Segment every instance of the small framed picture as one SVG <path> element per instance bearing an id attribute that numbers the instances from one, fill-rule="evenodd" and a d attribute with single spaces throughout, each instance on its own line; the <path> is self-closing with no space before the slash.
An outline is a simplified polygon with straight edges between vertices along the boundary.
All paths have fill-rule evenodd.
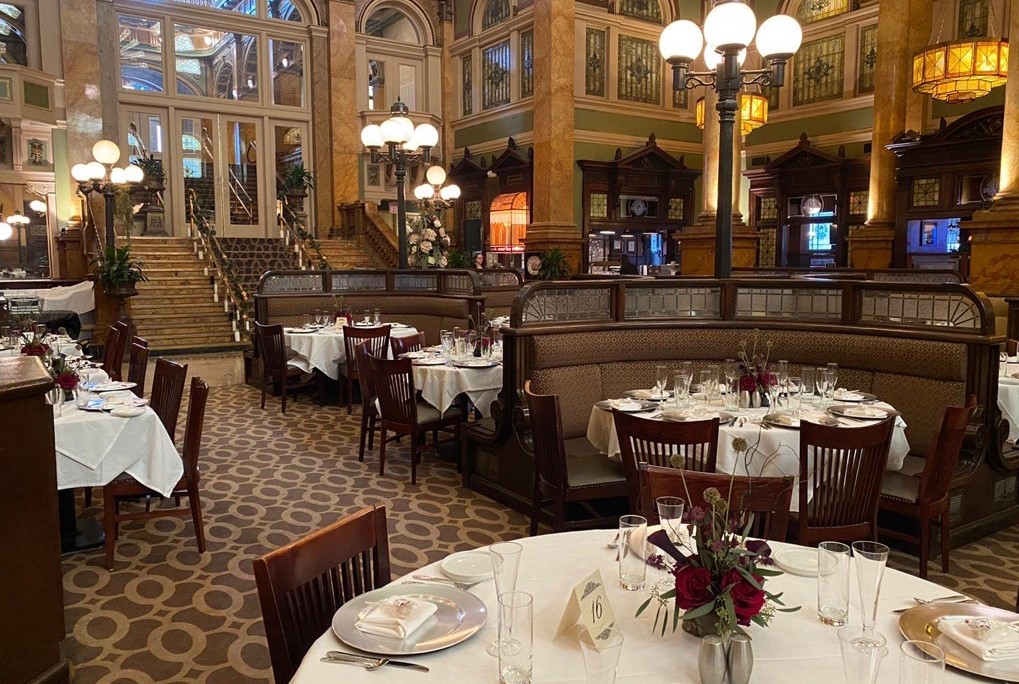
<path id="1" fill-rule="evenodd" d="M 923 223 L 921 230 L 920 241 L 921 246 L 927 246 L 934 245 L 936 240 L 937 221 L 928 221 Z"/>

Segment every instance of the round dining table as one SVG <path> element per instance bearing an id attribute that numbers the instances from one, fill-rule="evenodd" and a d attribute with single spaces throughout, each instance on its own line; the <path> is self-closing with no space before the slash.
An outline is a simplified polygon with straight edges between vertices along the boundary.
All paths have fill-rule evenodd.
<path id="1" fill-rule="evenodd" d="M 501 363 L 492 366 L 470 367 L 458 366 L 451 363 L 440 365 L 421 365 L 414 363 L 413 368 L 414 385 L 423 399 L 443 414 L 463 394 L 485 419 L 491 415 L 491 404 L 496 400 L 503 385 L 503 367 Z"/>
<path id="2" fill-rule="evenodd" d="M 533 682 L 581 684 L 586 681 L 582 653 L 577 639 L 568 632 L 557 639 L 555 634 L 572 588 L 596 569 L 601 573 L 616 623 L 624 637 L 616 682 L 620 684 L 698 684 L 697 660 L 700 640 L 681 631 L 653 631 L 654 609 L 635 618 L 636 608 L 651 595 L 646 591 L 628 592 L 619 587 L 616 551 L 607 547 L 616 534 L 615 530 L 597 530 L 537 536 L 518 540 L 523 546 L 516 590 L 534 595 L 533 652 Z M 768 589 L 782 594 L 785 606 L 801 608 L 794 613 L 777 613 L 769 627 L 748 627 L 755 662 L 751 681 L 755 684 L 841 684 L 844 680 L 836 628 L 822 624 L 816 617 L 816 578 L 785 574 L 768 580 Z M 429 667 L 428 673 L 387 666 L 370 673 L 359 666 L 321 661 L 329 650 L 354 652 L 329 631 L 313 642 L 291 684 L 374 683 L 498 683 L 497 658 L 488 655 L 485 648 L 498 634 L 494 583 L 490 578 L 469 589 L 487 606 L 487 621 L 483 628 L 463 643 L 431 654 L 397 657 Z M 887 638 L 889 655 L 883 660 L 877 682 L 884 684 L 898 683 L 900 634 L 896 609 L 917 605 L 914 598 L 936 599 L 953 593 L 938 585 L 893 569 L 886 569 L 878 606 L 877 630 Z M 850 624 L 859 624 L 860 614 L 856 577 L 851 580 Z M 945 680 L 946 684 L 983 681 L 949 668 Z M 665 571 L 647 567 L 647 587 L 669 576 Z M 441 575 L 440 563 L 433 563 L 414 574 Z M 772 543 L 774 551 L 790 548 L 790 544 Z M 427 591 L 428 586 L 418 585 L 414 588 Z"/>
<path id="3" fill-rule="evenodd" d="M 284 328 L 284 339 L 286 346 L 297 354 L 286 361 L 288 365 L 309 373 L 316 368 L 332 380 L 338 380 L 340 376 L 340 369 L 346 365 L 346 352 L 342 328 L 327 326 L 313 331 L 302 328 Z M 418 334 L 417 328 L 397 323 L 386 323 L 390 328 L 390 338 L 410 337 Z M 373 329 L 378 326 L 371 326 L 356 324 L 358 328 Z M 391 348 L 389 352 L 391 359 Z"/>

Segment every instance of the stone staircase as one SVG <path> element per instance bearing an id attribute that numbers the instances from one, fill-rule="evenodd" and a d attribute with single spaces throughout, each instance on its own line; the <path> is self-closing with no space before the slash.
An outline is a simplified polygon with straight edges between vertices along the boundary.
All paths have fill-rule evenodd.
<path id="1" fill-rule="evenodd" d="M 188 350 L 217 350 L 246 348 L 248 343 L 236 341 L 223 302 L 214 302 L 214 290 L 209 276 L 204 273 L 204 266 L 193 252 L 190 239 L 170 237 L 134 237 L 131 241 L 132 256 L 143 263 L 143 270 L 150 281 L 137 284 L 139 295 L 130 301 L 130 311 L 139 335 L 149 341 L 150 349 L 157 352 Z"/>
<path id="2" fill-rule="evenodd" d="M 364 248 L 356 239 L 339 237 L 333 237 L 319 240 L 320 251 L 332 270 L 344 270 L 358 268 L 379 268 L 383 266 L 371 250 Z"/>
<path id="3" fill-rule="evenodd" d="M 257 290 L 257 284 L 262 275 L 268 270 L 295 270 L 299 268 L 296 256 L 292 247 L 288 247 L 281 238 L 224 238 L 220 237 L 218 241 L 225 255 L 234 265 L 236 279 L 248 295 L 253 297 Z"/>

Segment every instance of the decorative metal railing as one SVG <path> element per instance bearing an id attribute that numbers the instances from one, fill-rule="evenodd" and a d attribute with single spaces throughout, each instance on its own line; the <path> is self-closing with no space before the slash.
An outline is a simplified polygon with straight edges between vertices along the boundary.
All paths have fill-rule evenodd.
<path id="1" fill-rule="evenodd" d="M 328 264 L 322 252 L 320 243 L 311 233 L 302 214 L 291 207 L 289 198 L 282 195 L 277 204 L 277 216 L 281 237 L 287 246 L 293 248 L 300 269 L 328 268 Z"/>
<path id="2" fill-rule="evenodd" d="M 315 270 L 293 271 L 267 271 L 260 280 L 255 294 L 264 295 L 301 293 L 314 294 L 353 291 L 365 292 L 380 291 L 476 296 L 481 294 L 481 284 L 476 271 L 449 269 L 366 269 L 362 270 Z"/>

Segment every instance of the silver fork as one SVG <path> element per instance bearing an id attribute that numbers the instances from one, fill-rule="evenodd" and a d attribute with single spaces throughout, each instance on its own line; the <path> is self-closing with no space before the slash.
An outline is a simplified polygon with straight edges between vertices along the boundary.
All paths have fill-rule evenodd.
<path id="1" fill-rule="evenodd" d="M 321 661 L 326 662 L 350 664 L 362 667 L 368 671 L 373 671 L 382 667 L 388 663 L 388 659 L 374 659 L 365 657 L 351 656 L 337 652 L 330 652 L 328 656 L 321 658 Z"/>
<path id="2" fill-rule="evenodd" d="M 980 602 L 966 596 L 957 594 L 949 596 L 932 599 L 923 599 L 915 596 L 913 599 L 918 605 L 928 605 L 942 603 L 976 604 Z M 911 608 L 909 607 L 892 610 L 892 614 L 900 614 L 905 612 Z"/>
<path id="3" fill-rule="evenodd" d="M 411 579 L 406 583 L 428 584 L 442 584 L 452 586 L 464 590 L 469 589 L 480 583 L 481 580 L 473 582 L 463 582 L 444 577 L 432 576 L 421 574 L 413 574 Z"/>

